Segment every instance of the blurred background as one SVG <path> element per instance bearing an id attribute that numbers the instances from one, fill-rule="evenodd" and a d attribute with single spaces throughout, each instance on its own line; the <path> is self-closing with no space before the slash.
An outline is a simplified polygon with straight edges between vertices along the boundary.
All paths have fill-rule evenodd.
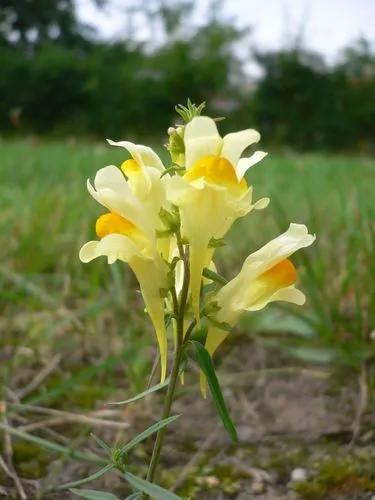
<path id="1" fill-rule="evenodd" d="M 240 126 L 256 125 L 268 143 L 301 149 L 350 150 L 365 151 L 371 148 L 374 135 L 375 96 L 374 92 L 374 60 L 375 17 L 373 1 L 323 1 L 273 0 L 265 5 L 260 1 L 243 2 L 171 0 L 125 1 L 95 0 L 2 0 L 0 24 L 1 76 L 0 130 L 5 134 L 45 134 L 63 137 L 75 135 L 97 138 L 107 135 L 158 135 L 173 120 L 174 106 L 189 97 L 195 102 L 207 101 L 211 112 L 230 116 L 230 120 Z"/>
<path id="2" fill-rule="evenodd" d="M 1 426 L 0 494 L 14 498 L 68 498 L 67 493 L 48 493 L 52 487 L 94 471 L 92 464 L 69 460 L 70 448 L 101 453 L 89 435 L 93 431 L 111 443 L 124 441 L 154 421 L 162 399 L 157 395 L 125 407 L 107 407 L 109 401 L 126 399 L 145 389 L 155 353 L 155 342 L 132 274 L 120 262 L 108 267 L 103 259 L 84 265 L 78 261 L 79 246 L 95 236 L 94 223 L 101 210 L 85 190 L 86 179 L 106 164 L 120 165 L 127 153 L 107 145 L 104 138 L 127 139 L 149 144 L 166 160 L 167 128 L 178 120 L 173 107 L 179 103 L 207 101 L 207 115 L 227 118 L 219 124 L 221 133 L 251 127 L 262 133 L 261 148 L 271 154 L 247 174 L 256 199 L 270 195 L 271 207 L 237 222 L 217 254 L 217 269 L 229 278 L 237 272 L 243 259 L 294 222 L 306 224 L 318 236 L 315 245 L 296 258 L 301 286 L 308 298 L 304 308 L 273 306 L 258 314 L 247 315 L 217 356 L 218 373 L 241 438 L 241 447 L 232 450 L 209 402 L 200 400 L 193 366 L 175 410 L 184 414 L 183 430 L 171 435 L 158 481 L 184 495 L 200 499 L 252 498 L 256 494 L 263 500 L 306 498 L 368 498 L 375 489 L 374 449 L 375 269 L 375 5 L 373 0 L 253 0 L 246 2 L 238 0 L 0 0 L 0 327 Z M 147 443 L 131 457 L 136 471 L 142 473 L 152 443 Z M 124 495 L 127 489 L 116 475 L 95 483 Z M 63 447 L 59 453 L 32 441 L 35 436 Z M 293 480 L 295 469 L 303 469 L 298 483 Z M 354 432 L 357 444 L 347 449 Z"/>

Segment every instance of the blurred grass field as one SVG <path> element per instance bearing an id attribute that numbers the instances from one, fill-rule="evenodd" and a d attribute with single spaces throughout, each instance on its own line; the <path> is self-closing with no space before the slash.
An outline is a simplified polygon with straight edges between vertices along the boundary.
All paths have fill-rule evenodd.
<path id="1" fill-rule="evenodd" d="M 146 321 L 141 298 L 129 269 L 120 262 L 108 267 L 104 258 L 85 265 L 78 260 L 79 247 L 93 236 L 96 217 L 104 210 L 88 195 L 85 184 L 88 177 L 92 179 L 99 168 L 109 164 L 119 165 L 127 154 L 119 148 L 111 148 L 104 143 L 52 142 L 30 140 L 0 141 L 1 227 L 0 262 L 0 371 L 10 409 L 10 418 L 26 429 L 40 429 L 41 435 L 61 444 L 73 442 L 76 449 L 86 445 L 90 426 L 78 424 L 63 426 L 56 432 L 41 423 L 26 419 L 22 412 L 35 408 L 83 412 L 105 407 L 105 402 L 129 398 L 145 388 L 153 361 L 155 342 L 150 324 Z M 348 370 L 354 376 L 374 353 L 373 328 L 375 313 L 374 283 L 375 211 L 375 159 L 356 156 L 302 155 L 287 152 L 271 154 L 248 173 L 248 182 L 254 186 L 254 199 L 269 195 L 272 203 L 266 210 L 255 212 L 235 224 L 226 239 L 227 245 L 218 249 L 217 262 L 219 272 L 230 278 L 238 269 L 244 257 L 286 229 L 290 222 L 305 223 L 317 236 L 317 242 L 301 256 L 297 256 L 300 286 L 306 292 L 307 302 L 304 307 L 270 307 L 258 314 L 245 316 L 240 326 L 224 347 L 226 363 L 218 371 L 223 377 L 228 366 L 245 374 L 253 368 L 251 359 L 239 366 L 231 349 L 240 347 L 241 338 L 246 335 L 270 348 L 284 349 L 280 359 L 272 357 L 272 366 L 283 366 L 285 355 L 301 359 L 306 363 L 328 363 L 332 373 L 344 374 L 340 381 L 348 382 Z M 36 478 L 44 477 L 51 455 L 33 444 L 16 441 L 14 449 L 16 466 L 24 477 Z M 116 416 L 121 420 L 135 413 L 137 421 L 141 420 L 136 405 Z M 76 471 L 68 469 L 63 481 L 79 476 Z M 188 379 L 187 391 L 196 377 L 194 373 Z M 215 363 L 221 364 L 220 352 Z"/>
<path id="2" fill-rule="evenodd" d="M 109 164 L 119 165 L 125 158 L 124 150 L 97 143 L 59 142 L 17 140 L 0 142 L 0 203 L 2 210 L 0 225 L 0 376 L 4 393 L 0 398 L 7 401 L 7 423 L 23 434 L 13 441 L 14 464 L 21 476 L 46 489 L 93 472 L 92 464 L 70 461 L 72 449 L 100 453 L 89 435 L 92 429 L 108 442 L 127 439 L 146 427 L 159 411 L 157 397 L 132 405 L 113 409 L 105 403 L 126 399 L 145 389 L 155 353 L 154 334 L 143 310 L 142 300 L 129 269 L 120 262 L 108 267 L 104 259 L 83 265 L 77 257 L 80 245 L 94 236 L 95 219 L 103 210 L 88 194 L 85 184 L 88 177 L 93 179 L 98 169 Z M 292 373 L 285 406 L 293 405 L 293 397 L 304 398 L 298 406 L 315 407 L 314 386 L 297 375 L 299 371 L 325 362 L 326 368 L 317 375 L 337 374 L 338 387 L 357 388 L 357 378 L 374 358 L 375 271 L 374 260 L 375 234 L 375 160 L 370 158 L 354 156 L 299 155 L 290 153 L 273 153 L 248 173 L 248 182 L 254 185 L 254 199 L 270 195 L 271 206 L 236 223 L 226 238 L 227 245 L 217 251 L 218 271 L 229 278 L 237 272 L 244 257 L 286 229 L 290 222 L 305 223 L 317 236 L 316 243 L 296 259 L 300 285 L 308 297 L 304 308 L 272 306 L 257 314 L 246 315 L 215 360 L 221 382 L 236 380 L 236 397 L 229 389 L 232 410 L 238 423 L 248 410 L 237 401 L 255 398 L 255 408 L 261 407 L 263 396 L 256 396 L 257 387 L 263 393 L 267 387 L 258 385 L 256 374 L 270 373 L 269 385 L 278 381 L 281 373 Z M 265 457 L 258 465 L 276 474 L 282 489 L 292 468 L 313 460 L 319 445 L 312 445 L 310 459 L 301 452 L 307 447 L 302 441 L 292 452 L 286 436 L 287 453 L 265 444 L 261 449 Z M 197 375 L 194 371 L 186 377 L 182 411 L 189 429 L 196 427 L 196 407 L 208 409 L 212 406 L 198 396 Z M 179 436 L 182 440 L 172 461 L 178 463 L 178 455 L 201 445 L 185 430 Z M 172 486 L 182 473 L 169 464 L 162 482 Z M 336 443 L 328 454 L 337 471 L 336 455 L 348 453 Z M 213 429 L 212 417 L 202 421 L 197 427 L 209 436 Z M 231 485 L 238 471 L 230 469 L 226 480 L 219 469 L 214 473 Z M 132 458 L 142 473 L 145 448 Z M 190 478 L 185 487 L 200 495 L 201 489 Z M 332 427 L 332 416 L 328 414 L 321 432 Z M 285 457 L 294 453 L 299 461 L 285 463 Z M 99 484 L 100 489 L 115 487 L 111 476 L 107 485 Z M 346 411 L 350 422 L 355 412 L 352 406 Z M 42 446 L 33 440 L 41 437 L 48 442 Z M 367 378 L 364 395 L 374 381 Z M 249 428 L 241 424 L 251 436 L 253 431 L 251 418 Z M 283 463 L 283 473 L 276 469 L 275 463 Z M 57 443 L 65 452 L 53 452 Z M 0 470 L 0 483 L 7 482 Z M 361 470 L 368 481 L 373 477 Z M 365 460 L 373 464 L 372 454 Z M 251 441 L 245 447 L 251 453 Z M 119 485 L 119 493 L 128 493 Z M 264 362 L 264 351 L 270 354 Z"/>

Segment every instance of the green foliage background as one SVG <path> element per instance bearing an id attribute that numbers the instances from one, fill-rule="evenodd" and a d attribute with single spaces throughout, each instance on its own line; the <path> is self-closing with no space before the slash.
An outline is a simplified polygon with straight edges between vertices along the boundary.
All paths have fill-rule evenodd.
<path id="1" fill-rule="evenodd" d="M 127 33 L 124 39 L 113 43 L 100 41 L 89 27 L 77 22 L 73 0 L 44 1 L 6 0 L 0 6 L 0 131 L 5 134 L 49 134 L 60 136 L 68 134 L 98 137 L 149 136 L 157 135 L 171 123 L 174 105 L 189 96 L 195 102 L 207 100 L 211 114 L 230 115 L 227 126 L 257 126 L 267 142 L 299 149 L 352 150 L 372 150 L 375 133 L 375 51 L 369 42 L 361 40 L 344 52 L 336 64 L 328 66 L 321 55 L 309 52 L 297 44 L 274 52 L 264 52 L 250 48 L 249 30 L 238 30 L 233 22 L 218 15 L 220 2 L 213 2 L 212 13 L 198 28 L 191 21 L 194 1 L 150 2 L 155 6 L 150 22 L 159 21 L 163 30 L 163 43 L 152 45 L 136 42 L 132 33 Z M 257 82 L 250 81 L 243 66 L 252 59 L 262 68 L 262 75 Z"/>

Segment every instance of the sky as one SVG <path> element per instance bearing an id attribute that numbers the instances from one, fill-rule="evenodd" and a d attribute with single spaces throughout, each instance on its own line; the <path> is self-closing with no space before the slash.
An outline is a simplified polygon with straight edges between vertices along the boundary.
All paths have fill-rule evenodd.
<path id="1" fill-rule="evenodd" d="M 363 35 L 375 43 L 375 0 L 223 0 L 222 16 L 233 20 L 238 27 L 253 27 L 250 41 L 260 48 L 270 49 L 284 46 L 297 36 L 302 35 L 304 47 L 316 50 L 325 55 L 327 62 L 333 62 L 343 48 Z M 100 36 L 107 39 L 122 38 L 129 29 L 133 29 L 139 40 L 150 40 L 151 32 L 143 16 L 135 12 L 130 28 L 128 11 L 142 4 L 149 7 L 156 3 L 152 0 L 108 0 L 107 6 L 100 10 L 93 5 L 92 0 L 76 0 L 78 16 L 83 21 L 95 26 Z M 209 6 L 212 0 L 196 0 L 194 23 L 203 23 Z"/>

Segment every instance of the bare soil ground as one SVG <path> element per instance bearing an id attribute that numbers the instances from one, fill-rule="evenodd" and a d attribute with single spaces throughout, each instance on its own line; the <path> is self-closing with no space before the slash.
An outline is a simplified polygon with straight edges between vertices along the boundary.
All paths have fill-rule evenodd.
<path id="1" fill-rule="evenodd" d="M 225 397 L 238 430 L 240 445 L 232 444 L 218 419 L 211 401 L 202 399 L 198 391 L 196 373 L 189 374 L 174 407 L 174 414 L 181 414 L 180 420 L 169 429 L 156 481 L 172 489 L 185 498 L 210 500 L 229 499 L 243 500 L 253 498 L 261 500 L 330 499 L 371 499 L 375 493 L 375 415 L 373 409 L 366 414 L 358 442 L 351 446 L 351 429 L 358 390 L 354 376 L 338 385 L 326 370 L 315 366 L 298 366 L 292 361 L 266 351 L 261 345 L 240 342 L 225 349 L 218 360 L 220 378 Z M 97 466 L 70 460 L 41 452 L 28 455 L 28 449 L 23 442 L 15 440 L 15 462 L 19 478 L 30 478 L 23 483 L 28 498 L 63 499 L 74 498 L 69 492 L 45 492 L 55 485 L 83 477 L 96 470 Z M 129 424 L 128 430 L 95 427 L 94 432 L 109 443 L 123 442 L 158 418 L 163 396 L 155 394 L 142 401 L 133 403 L 121 409 L 121 420 Z M 124 498 L 128 492 L 121 477 L 115 473 L 110 473 L 86 487 L 110 491 Z M 144 472 L 153 441 L 148 441 L 145 446 L 141 446 L 129 457 L 130 469 L 140 473 Z M 75 449 L 99 451 L 87 434 L 86 426 L 78 437 L 75 429 Z M 0 497 L 18 498 L 12 480 L 0 475 Z M 74 424 L 66 423 L 61 430 L 68 437 Z M 104 401 L 98 403 L 99 408 L 108 408 Z M 122 399 L 120 390 L 114 399 Z"/>

